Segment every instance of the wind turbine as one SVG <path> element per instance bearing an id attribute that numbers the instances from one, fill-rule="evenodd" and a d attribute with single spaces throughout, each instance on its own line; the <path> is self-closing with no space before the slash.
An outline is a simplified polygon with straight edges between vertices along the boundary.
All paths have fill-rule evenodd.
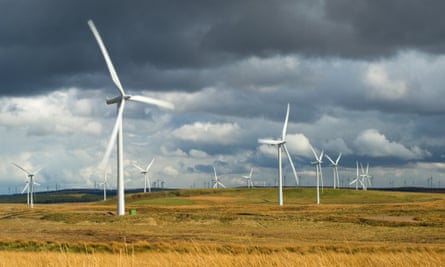
<path id="1" fill-rule="evenodd" d="M 335 162 L 330 158 L 328 154 L 325 154 L 325 155 L 331 163 L 331 167 L 333 168 L 333 187 L 335 190 L 338 186 L 339 188 L 339 182 L 338 165 L 342 155 L 340 152 Z"/>
<path id="2" fill-rule="evenodd" d="M 134 164 L 135 167 L 139 169 L 141 173 L 144 177 L 144 193 L 146 193 L 147 185 L 148 183 L 148 188 L 150 193 L 151 191 L 150 180 L 148 174 L 148 172 L 152 165 L 154 161 L 154 157 L 151 162 L 147 165 L 146 169 L 141 168 L 141 167 L 136 164 Z"/>
<path id="3" fill-rule="evenodd" d="M 253 169 L 252 167 L 249 175 L 246 175 L 242 177 L 246 179 L 247 179 L 247 187 L 250 188 L 252 187 L 253 189 L 254 186 L 252 178 L 253 176 Z"/>
<path id="4" fill-rule="evenodd" d="M 317 154 L 312 146 L 310 146 L 315 158 L 315 161 L 312 162 L 312 165 L 315 165 L 316 171 L 316 201 L 317 205 L 320 204 L 320 200 L 319 187 L 320 179 L 321 177 L 322 187 L 323 189 L 323 181 L 322 170 L 321 165 L 324 152 L 323 149 L 321 152 L 319 156 Z"/>
<path id="5" fill-rule="evenodd" d="M 225 185 L 220 182 L 218 176 L 217 176 L 215 168 L 213 166 L 214 174 L 214 181 L 213 179 L 214 183 L 213 188 L 216 188 L 217 189 L 219 185 L 223 187 L 224 188 L 226 188 Z"/>
<path id="6" fill-rule="evenodd" d="M 362 164 L 360 164 L 362 173 L 360 176 L 362 177 L 362 181 L 363 189 L 364 190 L 366 191 L 368 187 L 369 186 L 367 185 L 372 186 L 370 178 L 372 178 L 373 177 L 369 175 L 369 163 L 368 163 L 365 171 Z"/>
<path id="7" fill-rule="evenodd" d="M 356 179 L 354 179 L 354 180 L 350 182 L 350 186 L 351 185 L 355 183 L 355 188 L 356 186 L 355 190 L 358 190 L 358 185 L 359 181 L 363 186 L 363 183 L 360 178 L 362 177 L 359 174 L 359 170 L 358 161 L 356 161 Z"/>
<path id="8" fill-rule="evenodd" d="M 117 206 L 117 215 L 124 215 L 125 213 L 124 183 L 123 152 L 122 120 L 122 116 L 126 100 L 145 103 L 169 109 L 174 109 L 174 107 L 171 103 L 164 101 L 143 96 L 134 96 L 126 94 L 121 84 L 107 51 L 99 34 L 92 20 L 88 20 L 88 24 L 100 48 L 108 68 L 112 80 L 119 91 L 120 95 L 111 99 L 106 100 L 106 104 L 117 104 L 117 117 L 104 157 L 100 166 L 105 166 L 107 162 L 114 144 L 117 138 L 117 187 L 118 191 Z"/>
<path id="9" fill-rule="evenodd" d="M 282 131 L 282 135 L 280 139 L 258 139 L 258 142 L 262 144 L 275 145 L 277 146 L 278 154 L 278 182 L 279 186 L 278 197 L 279 205 L 282 206 L 283 204 L 283 191 L 282 187 L 283 187 L 282 164 L 282 150 L 284 150 L 287 156 L 291 166 L 294 175 L 296 180 L 297 185 L 299 184 L 299 180 L 290 155 L 286 146 L 286 134 L 287 130 L 288 120 L 290 109 L 289 103 L 287 106 L 287 110 L 284 125 Z"/>
<path id="10" fill-rule="evenodd" d="M 107 186 L 108 182 L 107 181 L 107 177 L 108 173 L 106 172 L 105 171 L 104 178 L 103 182 L 98 185 L 103 185 L 103 189 L 104 191 L 103 193 L 104 197 L 104 201 L 105 201 L 107 196 L 106 195 Z"/>
<path id="11" fill-rule="evenodd" d="M 24 172 L 27 178 L 26 184 L 22 192 L 22 195 L 26 190 L 27 192 L 27 203 L 28 207 L 33 208 L 34 204 L 33 196 L 34 194 L 34 185 L 41 185 L 34 181 L 34 178 L 42 168 L 40 168 L 32 172 L 29 171 L 15 163 L 12 164 Z"/>

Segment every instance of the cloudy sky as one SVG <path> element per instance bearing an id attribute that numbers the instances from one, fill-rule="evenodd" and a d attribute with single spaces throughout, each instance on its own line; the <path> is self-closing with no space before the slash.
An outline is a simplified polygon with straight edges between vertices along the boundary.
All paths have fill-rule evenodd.
<path id="1" fill-rule="evenodd" d="M 257 144 L 257 138 L 279 138 L 288 102 L 291 109 L 288 132 L 288 147 L 304 186 L 315 184 L 310 145 L 334 158 L 342 152 L 340 177 L 346 185 L 355 175 L 355 162 L 369 163 L 375 186 L 425 185 L 432 175 L 434 185 L 445 184 L 444 170 L 445 68 L 445 2 L 425 0 L 329 0 L 271 1 L 267 0 L 219 1 L 122 1 L 0 0 L 0 143 L 0 193 L 22 191 L 25 176 L 11 162 L 32 170 L 44 167 L 36 178 L 41 190 L 78 187 L 92 187 L 103 179 L 104 170 L 97 170 L 114 123 L 116 107 L 105 103 L 105 99 L 118 95 L 96 42 L 87 24 L 87 19 L 93 19 L 106 45 L 126 92 L 168 100 L 176 105 L 174 112 L 134 102 L 127 103 L 124 117 L 125 173 L 128 187 L 142 187 L 143 179 L 132 164 L 147 165 L 154 156 L 151 180 L 161 179 L 170 187 L 203 187 L 211 178 L 213 165 L 227 186 L 238 186 L 247 184 L 241 177 L 253 167 L 256 183 L 275 184 L 277 163 L 276 148 Z M 287 159 L 283 160 L 287 185 L 295 185 Z M 332 173 L 326 158 L 324 168 L 325 184 L 332 184 Z M 115 152 L 108 166 L 115 177 Z"/>

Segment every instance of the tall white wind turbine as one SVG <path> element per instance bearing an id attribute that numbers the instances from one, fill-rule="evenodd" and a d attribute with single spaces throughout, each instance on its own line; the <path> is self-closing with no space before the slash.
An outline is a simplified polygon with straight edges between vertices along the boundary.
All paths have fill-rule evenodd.
<path id="1" fill-rule="evenodd" d="M 247 179 L 247 188 L 253 188 L 254 186 L 252 178 L 253 178 L 253 168 L 251 168 L 249 175 L 246 175 L 242 177 L 246 179 Z"/>
<path id="2" fill-rule="evenodd" d="M 140 172 L 144 177 L 144 193 L 146 193 L 147 189 L 147 184 L 148 186 L 149 192 L 151 192 L 150 180 L 148 174 L 149 170 L 151 167 L 154 161 L 154 157 L 150 163 L 149 163 L 145 169 L 144 169 L 136 164 L 134 164 L 135 167 L 140 170 Z"/>
<path id="3" fill-rule="evenodd" d="M 339 188 L 339 182 L 338 165 L 342 155 L 342 153 L 339 154 L 335 162 L 331 159 L 327 153 L 325 155 L 331 163 L 331 167 L 333 168 L 333 187 L 335 190 L 338 186 Z"/>
<path id="4" fill-rule="evenodd" d="M 34 206 L 34 185 L 40 185 L 34 181 L 34 178 L 39 172 L 42 168 L 40 168 L 32 172 L 27 170 L 24 168 L 15 163 L 12 164 L 21 170 L 25 173 L 27 179 L 26 184 L 22 192 L 23 194 L 26 190 L 27 192 L 27 203 L 28 207 L 33 208 Z"/>
<path id="5" fill-rule="evenodd" d="M 278 197 L 279 205 L 282 206 L 283 204 L 283 191 L 282 186 L 283 188 L 282 165 L 282 150 L 284 150 L 287 156 L 296 180 L 296 184 L 299 185 L 299 180 L 290 155 L 286 146 L 286 135 L 289 115 L 290 109 L 289 103 L 287 106 L 287 110 L 284 125 L 282 131 L 282 135 L 280 139 L 258 139 L 258 142 L 262 144 L 275 145 L 277 146 L 278 154 L 278 182 L 279 186 Z"/>
<path id="6" fill-rule="evenodd" d="M 214 174 L 214 181 L 213 179 L 214 185 L 213 183 L 213 188 L 217 189 L 219 185 L 220 186 L 224 188 L 226 188 L 224 184 L 223 184 L 219 181 L 219 177 L 217 176 L 215 168 L 213 166 Z"/>
<path id="7" fill-rule="evenodd" d="M 121 84 L 107 51 L 99 34 L 92 20 L 88 20 L 88 24 L 100 48 L 108 68 L 111 78 L 118 90 L 120 95 L 106 101 L 107 104 L 117 104 L 117 116 L 116 120 L 101 166 L 105 166 L 107 162 L 114 144 L 117 138 L 117 187 L 118 191 L 117 206 L 117 215 L 124 215 L 125 213 L 124 183 L 123 152 L 122 119 L 123 112 L 126 101 L 130 101 L 141 102 L 147 104 L 155 105 L 159 107 L 170 109 L 174 109 L 174 107 L 171 103 L 164 101 L 143 96 L 134 96 L 126 94 Z"/>
<path id="8" fill-rule="evenodd" d="M 316 201 L 317 205 L 320 204 L 320 196 L 319 192 L 320 180 L 321 179 L 323 185 L 322 167 L 321 166 L 324 151 L 322 150 L 319 156 L 317 154 L 312 146 L 310 146 L 315 158 L 315 161 L 312 162 L 312 165 L 314 165 L 316 169 Z"/>

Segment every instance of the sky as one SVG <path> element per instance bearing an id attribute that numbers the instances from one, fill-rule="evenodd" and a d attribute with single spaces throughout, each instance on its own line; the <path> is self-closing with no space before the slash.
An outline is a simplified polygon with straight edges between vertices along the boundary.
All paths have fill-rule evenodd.
<path id="1" fill-rule="evenodd" d="M 133 164 L 145 166 L 155 157 L 150 173 L 151 181 L 163 180 L 166 187 L 185 188 L 207 186 L 213 175 L 213 165 L 223 183 L 229 187 L 247 185 L 243 175 L 254 169 L 254 183 L 275 186 L 277 173 L 277 148 L 257 143 L 257 138 L 280 138 L 287 104 L 291 104 L 286 143 L 304 187 L 315 185 L 312 146 L 319 152 L 323 150 L 334 159 L 342 152 L 339 171 L 342 186 L 346 186 L 356 175 L 356 161 L 367 164 L 375 186 L 430 186 L 427 179 L 432 176 L 433 186 L 445 185 L 444 165 L 445 73 L 445 2 L 426 0 L 294 0 L 190 1 L 170 0 L 126 1 L 0 0 L 0 145 L 0 193 L 19 193 L 25 185 L 25 174 L 10 163 L 16 163 L 31 171 L 42 168 L 36 176 L 40 191 L 62 188 L 90 188 L 103 181 L 105 170 L 99 168 L 116 116 L 116 105 L 107 105 L 105 100 L 118 95 L 98 46 L 86 20 L 93 20 L 104 41 L 126 93 L 151 97 L 173 102 L 175 110 L 171 111 L 135 102 L 126 103 L 123 122 L 125 179 L 127 188 L 142 188 L 144 179 Z M 285 185 L 296 186 L 288 160 L 283 158 Z M 116 153 L 112 152 L 108 168 L 111 186 L 115 186 Z M 332 170 L 327 159 L 323 159 L 324 184 L 332 186 Z"/>

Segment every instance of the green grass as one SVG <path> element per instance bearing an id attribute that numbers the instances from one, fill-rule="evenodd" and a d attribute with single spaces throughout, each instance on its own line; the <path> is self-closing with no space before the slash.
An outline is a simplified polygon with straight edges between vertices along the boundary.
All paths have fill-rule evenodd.
<path id="1" fill-rule="evenodd" d="M 169 202 L 165 199 L 173 199 L 173 202 L 166 203 L 165 205 L 176 205 L 168 203 L 173 203 L 179 199 L 185 200 L 190 197 L 202 196 L 215 197 L 226 197 L 233 198 L 232 204 L 246 204 L 277 205 L 277 188 L 255 188 L 251 189 L 243 188 L 229 188 L 227 189 L 209 189 L 164 191 L 141 194 L 127 195 L 126 198 L 127 203 L 144 204 L 158 204 L 162 205 L 162 200 Z M 321 204 L 364 204 L 368 203 L 372 204 L 387 203 L 405 203 L 427 201 L 445 199 L 444 194 L 418 193 L 400 192 L 378 191 L 369 190 L 367 191 L 347 189 L 339 189 L 325 188 L 320 194 Z M 315 200 L 316 192 L 315 188 L 284 188 L 283 195 L 284 205 L 289 204 L 314 204 Z M 203 204 L 201 200 L 196 202 L 181 204 L 184 205 Z M 158 202 L 153 200 L 158 198 Z M 146 203 L 145 200 L 151 200 Z"/>

